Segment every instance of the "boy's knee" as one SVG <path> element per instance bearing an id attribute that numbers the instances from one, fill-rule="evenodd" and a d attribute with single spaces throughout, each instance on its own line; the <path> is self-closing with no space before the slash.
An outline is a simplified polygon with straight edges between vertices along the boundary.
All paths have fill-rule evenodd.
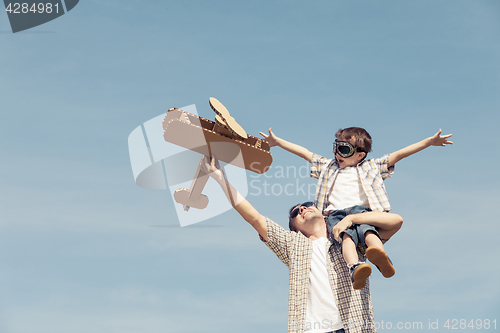
<path id="1" fill-rule="evenodd" d="M 396 227 L 398 231 L 402 226 L 403 222 L 403 219 L 400 215 L 396 214 L 397 216 L 397 218 Z"/>
<path id="2" fill-rule="evenodd" d="M 376 232 L 372 230 L 369 230 L 364 233 L 364 238 L 366 239 L 374 236 L 380 239 L 381 239 L 380 235 Z"/>
<path id="3" fill-rule="evenodd" d="M 345 233 L 343 233 L 342 238 L 343 241 L 348 240 L 354 241 L 353 240 L 353 239 L 349 234 Z"/>

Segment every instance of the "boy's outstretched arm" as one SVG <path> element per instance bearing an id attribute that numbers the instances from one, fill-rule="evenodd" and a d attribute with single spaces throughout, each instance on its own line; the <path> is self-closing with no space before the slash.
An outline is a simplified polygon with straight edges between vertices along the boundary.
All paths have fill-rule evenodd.
<path id="1" fill-rule="evenodd" d="M 228 182 L 217 160 L 213 157 L 215 163 L 212 166 L 211 159 L 206 155 L 202 164 L 203 171 L 213 178 L 221 187 L 232 205 L 235 209 L 259 234 L 266 241 L 268 240 L 267 233 L 267 225 L 266 218 L 259 213 L 232 185 Z"/>
<path id="2" fill-rule="evenodd" d="M 267 141 L 271 147 L 278 146 L 298 156 L 303 158 L 309 162 L 311 162 L 313 153 L 307 149 L 303 147 L 293 143 L 289 142 L 278 137 L 272 132 L 271 128 L 269 128 L 269 136 L 262 132 L 259 132 Z"/>
<path id="3" fill-rule="evenodd" d="M 433 136 L 428 138 L 397 151 L 389 155 L 389 160 L 388 167 L 392 167 L 400 160 L 418 152 L 430 146 L 445 146 L 449 144 L 453 144 L 453 141 L 446 140 L 452 136 L 452 134 L 445 135 L 441 135 L 441 129 Z"/>

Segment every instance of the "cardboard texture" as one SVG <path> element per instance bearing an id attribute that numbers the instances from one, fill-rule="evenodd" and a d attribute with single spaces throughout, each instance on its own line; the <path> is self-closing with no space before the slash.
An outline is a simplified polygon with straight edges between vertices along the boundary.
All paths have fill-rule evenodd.
<path id="1" fill-rule="evenodd" d="M 272 162 L 269 144 L 264 140 L 247 134 L 229 113 L 227 109 L 216 99 L 211 97 L 208 102 L 216 114 L 214 122 L 177 108 L 169 109 L 162 124 L 164 131 L 164 137 L 166 141 L 210 157 L 215 156 L 218 160 L 261 174 L 268 170 Z M 185 212 L 191 207 L 203 210 L 208 204 L 208 197 L 201 193 L 209 177 L 202 169 L 200 161 L 190 189 L 181 188 L 175 191 L 174 196 L 176 202 L 183 205 Z"/>
<path id="2" fill-rule="evenodd" d="M 163 123 L 165 141 L 169 142 L 194 151 L 207 156 L 215 155 L 218 160 L 261 174 L 267 171 L 272 162 L 272 158 L 269 145 L 266 141 L 248 134 L 246 139 L 240 139 L 228 135 L 233 133 L 229 128 L 216 122 L 197 116 L 180 109 L 172 108 L 167 113 Z M 234 159 L 241 152 L 243 159 L 243 165 L 241 159 L 236 160 Z M 231 143 L 235 145 L 218 145 L 212 143 Z"/>

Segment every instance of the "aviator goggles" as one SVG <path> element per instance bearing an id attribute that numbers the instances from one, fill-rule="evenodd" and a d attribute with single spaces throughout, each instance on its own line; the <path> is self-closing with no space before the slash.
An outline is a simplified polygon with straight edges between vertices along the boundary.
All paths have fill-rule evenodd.
<path id="1" fill-rule="evenodd" d="M 302 207 L 309 207 L 314 206 L 314 203 L 312 202 L 307 202 L 303 203 L 294 208 L 290 213 L 289 216 L 290 219 L 294 218 L 299 214 L 301 206 Z"/>
<path id="2" fill-rule="evenodd" d="M 347 158 L 352 156 L 356 152 L 364 152 L 363 148 L 355 147 L 350 143 L 346 141 L 341 141 L 335 140 L 334 144 L 333 145 L 333 150 L 334 154 L 336 153 L 340 156 L 344 158 Z"/>

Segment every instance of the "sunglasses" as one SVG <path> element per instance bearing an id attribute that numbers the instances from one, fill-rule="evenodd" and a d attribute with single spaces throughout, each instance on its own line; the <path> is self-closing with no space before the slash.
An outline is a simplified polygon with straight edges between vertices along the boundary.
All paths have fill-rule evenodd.
<path id="1" fill-rule="evenodd" d="M 356 152 L 364 152 L 363 148 L 355 147 L 350 143 L 346 141 L 341 141 L 335 140 L 333 147 L 333 152 L 344 158 L 347 158 L 352 156 Z"/>
<path id="2" fill-rule="evenodd" d="M 294 208 L 290 213 L 289 218 L 291 219 L 296 217 L 300 211 L 300 208 L 303 207 L 309 207 L 314 206 L 314 203 L 312 202 L 307 202 L 303 203 Z"/>

